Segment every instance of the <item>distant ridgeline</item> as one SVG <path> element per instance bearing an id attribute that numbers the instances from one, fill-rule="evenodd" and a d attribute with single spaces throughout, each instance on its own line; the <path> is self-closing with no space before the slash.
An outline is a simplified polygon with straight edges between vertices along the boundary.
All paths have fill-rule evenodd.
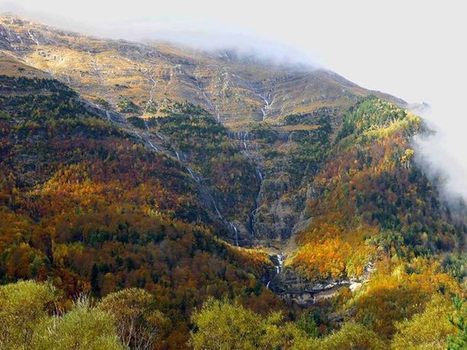
<path id="1" fill-rule="evenodd" d="M 330 72 L 307 73 L 232 59 L 226 60 L 168 48 L 86 38 L 4 16 L 0 22 L 0 47 L 9 53 L 0 57 L 0 282 L 0 349 L 49 348 L 61 341 L 64 348 L 135 349 L 325 349 L 446 348 L 461 349 L 465 343 L 465 258 L 466 210 L 447 207 L 433 184 L 415 162 L 411 138 L 427 130 L 421 119 L 394 104 L 394 99 L 383 94 L 376 96 Z M 76 56 L 84 59 L 70 61 L 68 69 L 60 71 L 56 59 Z M 51 73 L 50 75 L 19 62 L 18 57 Z"/>

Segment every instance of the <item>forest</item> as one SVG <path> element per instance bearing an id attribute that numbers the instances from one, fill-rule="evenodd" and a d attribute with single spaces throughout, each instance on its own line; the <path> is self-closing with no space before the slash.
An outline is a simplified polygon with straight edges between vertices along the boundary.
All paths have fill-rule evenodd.
<path id="1" fill-rule="evenodd" d="M 242 153 L 238 140 L 229 136 L 229 130 L 201 108 L 188 104 L 175 104 L 161 117 L 128 120 L 135 129 L 124 128 L 103 117 L 70 88 L 54 79 L 16 77 L 0 76 L 0 287 L 0 348 L 7 349 L 464 349 L 467 345 L 464 238 L 467 230 L 441 199 L 436 185 L 415 165 L 411 137 L 427 128 L 419 117 L 376 97 L 363 98 L 345 112 L 323 108 L 314 114 L 294 114 L 285 117 L 279 124 L 254 123 L 250 127 L 251 138 Z M 263 162 L 264 174 L 274 179 L 287 172 L 287 180 L 277 195 L 285 202 L 298 197 L 292 207 L 313 219 L 296 235 L 297 248 L 285 261 L 285 268 L 312 282 L 358 278 L 371 269 L 371 274 L 359 289 L 342 288 L 334 295 L 303 308 L 277 296 L 264 281 L 276 269 L 265 247 L 235 241 L 228 223 L 247 223 L 262 184 L 252 158 L 247 153 L 254 143 Z M 150 149 L 130 129 L 164 134 L 179 158 Z M 265 193 L 255 221 L 267 216 L 266 208 L 277 200 L 273 191 Z M 130 100 L 119 104 L 123 112 L 136 110 Z"/>

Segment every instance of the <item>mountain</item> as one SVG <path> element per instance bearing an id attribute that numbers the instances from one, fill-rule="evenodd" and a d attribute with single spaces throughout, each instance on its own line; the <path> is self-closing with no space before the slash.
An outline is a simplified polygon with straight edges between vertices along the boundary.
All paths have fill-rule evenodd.
<path id="1" fill-rule="evenodd" d="M 209 53 L 157 43 L 145 44 L 99 39 L 71 33 L 9 15 L 0 18 L 0 282 L 0 315 L 7 320 L 0 330 L 0 348 L 49 348 L 46 341 L 71 341 L 78 326 L 65 326 L 75 319 L 97 343 L 104 320 L 115 338 L 97 348 L 141 348 L 170 349 L 191 348 L 291 348 L 296 349 L 401 348 L 415 344 L 442 349 L 450 336 L 460 334 L 448 319 L 461 319 L 462 312 L 450 303 L 451 296 L 465 293 L 465 204 L 451 207 L 439 193 L 437 180 L 429 179 L 416 162 L 411 137 L 428 131 L 421 118 L 404 109 L 405 102 L 385 94 L 368 91 L 327 70 L 279 65 L 229 52 Z M 94 298 L 90 305 L 75 300 L 84 293 Z M 423 338 L 413 339 L 414 329 L 422 329 Z M 436 314 L 437 324 L 425 322 Z M 39 282 L 14 282 L 33 279 Z"/>
<path id="2" fill-rule="evenodd" d="M 310 114 L 311 120 L 322 112 L 334 115 L 329 117 L 334 127 L 338 126 L 338 114 L 357 102 L 360 97 L 374 94 L 402 105 L 406 103 L 388 95 L 366 90 L 329 71 L 307 67 L 293 67 L 277 65 L 238 55 L 233 52 L 209 53 L 174 47 L 167 44 L 138 44 L 129 42 L 98 39 L 60 30 L 12 16 L 0 17 L 0 48 L 28 64 L 47 72 L 76 90 L 86 99 L 110 111 L 145 118 L 164 115 L 164 111 L 175 103 L 187 102 L 202 107 L 228 128 L 240 132 L 233 136 L 242 140 L 233 141 L 243 146 L 243 153 L 257 164 L 251 169 L 244 169 L 255 177 L 267 175 L 268 191 L 246 199 L 246 208 L 241 208 L 241 213 L 224 213 L 232 210 L 224 200 L 228 195 L 225 190 L 213 195 L 218 198 L 217 208 L 230 224 L 233 236 L 237 230 L 244 240 L 254 232 L 259 240 L 264 236 L 289 237 L 304 205 L 303 193 L 306 189 L 298 187 L 304 176 L 302 169 L 294 169 L 294 180 L 289 179 L 291 168 L 296 168 L 296 158 L 302 156 L 287 144 L 281 148 L 281 157 L 274 157 L 273 161 L 287 162 L 281 166 L 262 164 L 269 161 L 259 152 L 248 149 L 250 123 L 259 122 L 272 127 L 274 133 L 278 132 L 283 140 L 293 131 L 285 119 L 294 114 Z M 248 185 L 259 188 L 258 179 L 250 179 Z M 211 168 L 204 171 L 203 178 L 211 178 Z M 291 203 L 288 197 L 295 196 L 301 191 L 299 199 Z M 267 217 L 260 224 L 257 216 Z M 217 192 L 222 184 L 215 184 Z M 194 169 L 200 164 L 189 164 Z M 216 180 L 226 183 L 225 178 Z M 295 132 L 294 136 L 300 138 L 299 133 Z M 265 206 L 272 201 L 274 206 Z M 255 149 L 258 143 L 250 145 Z"/>
<path id="3" fill-rule="evenodd" d="M 200 106 L 221 120 L 226 125 L 239 127 L 253 121 L 273 121 L 289 114 L 314 112 L 317 108 L 328 107 L 345 109 L 354 103 L 358 97 L 375 94 L 404 106 L 404 102 L 388 95 L 366 90 L 327 70 L 304 67 L 291 67 L 272 64 L 228 52 L 209 53 L 176 47 L 161 43 L 143 44 L 121 41 L 98 39 L 60 30 L 14 17 L 0 17 L 0 49 L 10 52 L 30 65 L 52 74 L 58 79 L 65 82 L 87 98 L 102 103 L 108 103 L 116 111 L 121 104 L 130 101 L 135 104 L 135 113 L 152 115 L 162 108 L 166 100 L 177 102 L 188 102 Z"/>
<path id="4" fill-rule="evenodd" d="M 254 293 L 248 291 L 272 265 L 265 253 L 236 248 L 216 238 L 213 231 L 223 232 L 210 218 L 197 191 L 197 184 L 184 165 L 171 157 L 155 152 L 146 142 L 123 126 L 108 121 L 105 113 L 82 101 L 74 91 L 49 76 L 5 56 L 2 61 L 0 108 L 1 154 L 1 219 L 0 229 L 2 258 L 0 275 L 3 282 L 30 278 L 49 279 L 68 296 L 91 291 L 96 295 L 103 295 L 123 287 L 137 286 L 156 291 L 162 305 L 172 314 L 172 323 L 167 330 L 167 335 L 180 333 L 185 335 L 171 340 L 171 346 L 180 347 L 186 342 L 186 325 L 182 321 L 188 311 L 208 295 L 221 295 L 226 286 L 237 294 L 257 296 L 269 292 L 260 288 Z"/>

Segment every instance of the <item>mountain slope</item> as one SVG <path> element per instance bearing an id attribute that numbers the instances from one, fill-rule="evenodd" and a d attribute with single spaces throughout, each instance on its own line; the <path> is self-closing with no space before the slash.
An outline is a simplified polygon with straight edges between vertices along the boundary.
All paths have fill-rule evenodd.
<path id="1" fill-rule="evenodd" d="M 353 104 L 358 97 L 376 94 L 401 104 L 405 103 L 393 97 L 364 89 L 329 71 L 302 67 L 286 67 L 240 57 L 230 52 L 207 53 L 160 44 L 142 44 L 93 38 L 60 30 L 14 17 L 5 16 L 0 18 L 0 49 L 7 51 L 31 65 L 52 74 L 57 78 L 67 83 L 89 99 L 109 103 L 114 109 L 118 109 L 119 102 L 130 100 L 137 105 L 135 113 L 156 114 L 168 99 L 174 102 L 188 102 L 201 106 L 226 124 L 238 127 L 252 121 L 273 120 L 289 114 L 310 112 L 322 107 L 333 107 L 344 109 Z"/>
<path id="2" fill-rule="evenodd" d="M 210 296 L 221 296 L 227 289 L 245 299 L 263 299 L 265 303 L 280 304 L 258 281 L 272 265 L 264 253 L 235 248 L 214 236 L 223 230 L 211 217 L 197 191 L 197 184 L 180 162 L 154 150 L 144 139 L 137 137 L 129 126 L 107 120 L 105 114 L 81 100 L 74 91 L 46 75 L 8 58 L 2 58 L 2 73 L 0 77 L 0 217 L 0 278 L 3 283 L 20 279 L 50 280 L 70 297 L 87 291 L 99 296 L 126 287 L 143 287 L 157 294 L 158 307 L 171 317 L 172 324 L 167 326 L 164 345 L 179 349 L 187 340 L 187 318 L 191 309 Z"/>
<path id="3" fill-rule="evenodd" d="M 155 348 L 189 348 L 190 332 L 210 338 L 211 332 L 192 324 L 223 311 L 247 315 L 252 321 L 269 314 L 262 326 L 273 333 L 260 334 L 261 344 L 278 343 L 280 348 L 322 348 L 346 348 L 343 344 L 375 344 L 390 348 L 393 338 L 404 337 L 403 327 L 412 326 L 438 303 L 444 306 L 438 312 L 447 322 L 451 295 L 462 295 L 465 281 L 465 209 L 454 212 L 438 193 L 437 183 L 430 181 L 414 160 L 412 137 L 427 130 L 421 119 L 391 102 L 395 98 L 369 92 L 328 71 L 279 66 L 230 54 L 215 55 L 163 45 L 147 45 L 91 38 L 11 17 L 2 17 L 0 31 L 0 236 L 0 277 L 2 284 L 24 279 L 47 280 L 64 293 L 63 308 L 69 308 L 70 300 L 83 292 L 109 301 L 143 287 L 150 293 L 142 313 L 155 310 L 165 318 Z M 213 321 L 230 341 L 250 331 L 251 326 L 225 314 Z M 445 345 L 447 334 L 456 334 L 452 326 L 440 341 Z M 199 308 L 210 296 L 224 301 L 210 302 Z M 282 310 L 285 317 L 269 312 Z"/>

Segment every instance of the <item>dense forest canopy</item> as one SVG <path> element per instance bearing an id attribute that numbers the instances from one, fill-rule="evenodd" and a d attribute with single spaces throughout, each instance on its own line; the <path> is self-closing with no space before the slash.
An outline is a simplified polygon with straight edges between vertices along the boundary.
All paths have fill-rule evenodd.
<path id="1" fill-rule="evenodd" d="M 465 290 L 466 272 L 465 237 L 467 232 L 465 204 L 451 208 L 440 194 L 437 180 L 428 177 L 415 161 L 414 136 L 428 131 L 422 119 L 382 95 L 374 96 L 355 87 L 342 98 L 293 109 L 283 101 L 283 112 L 263 110 L 262 120 L 250 111 L 258 96 L 251 97 L 252 86 L 226 89 L 225 110 L 233 103 L 242 104 L 230 121 L 222 120 L 215 106 L 206 102 L 195 104 L 159 91 L 144 100 L 138 93 L 141 86 L 101 79 L 112 86 L 113 99 L 91 84 L 84 87 L 77 77 L 58 80 L 9 56 L 0 58 L 0 349 L 408 349 L 464 349 L 467 343 Z M 278 94 L 310 77 L 291 75 L 281 79 Z M 148 73 L 141 62 L 136 71 Z M 74 51 L 83 51 L 75 41 Z M 96 51 L 103 44 L 95 41 Z"/>

